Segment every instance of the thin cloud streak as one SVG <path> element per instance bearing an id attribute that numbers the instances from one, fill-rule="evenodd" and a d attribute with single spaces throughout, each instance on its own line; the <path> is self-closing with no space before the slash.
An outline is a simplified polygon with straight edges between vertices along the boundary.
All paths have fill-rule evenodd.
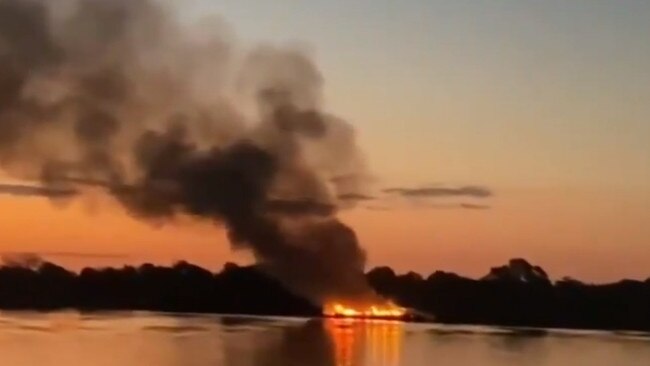
<path id="1" fill-rule="evenodd" d="M 4 252 L 0 254 L 0 258 L 10 258 L 31 256 L 35 257 L 39 257 L 76 258 L 103 259 L 125 259 L 129 257 L 129 255 L 122 253 L 95 253 L 85 252 L 63 251 L 47 251 L 45 252 Z"/>
<path id="2" fill-rule="evenodd" d="M 57 198 L 64 198 L 76 196 L 79 192 L 72 188 L 58 188 L 42 186 L 37 186 L 17 184 L 0 184 L 0 195 L 6 195 L 24 197 L 34 197 Z"/>
<path id="3" fill-rule="evenodd" d="M 394 194 L 406 197 L 412 197 L 416 198 L 420 197 L 424 198 L 429 197 L 462 197 L 487 198 L 493 196 L 493 192 L 489 188 L 481 186 L 463 186 L 459 187 L 432 187 L 418 188 L 396 187 L 385 189 L 382 192 L 389 194 Z"/>
<path id="4" fill-rule="evenodd" d="M 468 203 L 462 203 L 458 206 L 461 208 L 473 210 L 488 210 L 492 208 L 491 206 L 478 204 Z"/>
<path id="5" fill-rule="evenodd" d="M 471 203 L 461 203 L 457 204 L 451 203 L 447 204 L 439 203 L 440 204 L 419 205 L 414 207 L 408 206 L 413 209 L 431 209 L 452 210 L 456 209 L 465 210 L 490 210 L 493 208 L 488 205 L 475 204 Z M 364 208 L 368 210 L 375 211 L 389 211 L 397 209 L 404 208 L 394 205 L 390 206 L 365 206 Z"/>
<path id="6" fill-rule="evenodd" d="M 359 201 L 369 201 L 374 200 L 377 198 L 368 195 L 356 193 L 349 193 L 345 194 L 338 195 L 338 199 L 342 201 L 358 202 Z"/>

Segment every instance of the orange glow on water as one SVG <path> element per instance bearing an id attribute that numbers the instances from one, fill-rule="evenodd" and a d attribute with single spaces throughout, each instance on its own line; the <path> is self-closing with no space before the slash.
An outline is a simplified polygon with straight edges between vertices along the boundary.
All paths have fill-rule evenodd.
<path id="1" fill-rule="evenodd" d="M 404 322 L 382 319 L 361 319 L 350 317 L 329 318 L 326 323 L 326 328 L 331 338 L 334 348 L 335 366 L 371 365 L 376 366 L 396 366 L 401 364 L 404 338 Z"/>

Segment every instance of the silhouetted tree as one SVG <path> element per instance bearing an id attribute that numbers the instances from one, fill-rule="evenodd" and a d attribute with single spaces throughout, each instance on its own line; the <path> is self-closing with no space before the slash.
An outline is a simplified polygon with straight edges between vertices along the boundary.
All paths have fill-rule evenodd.
<path id="1" fill-rule="evenodd" d="M 215 273 L 186 262 L 179 262 L 170 267 L 144 264 L 138 267 L 108 268 L 98 269 L 86 268 L 77 274 L 52 263 L 30 260 L 9 260 L 0 269 L 0 309 L 21 309 L 52 310 L 66 308 L 75 308 L 86 311 L 97 310 L 142 310 L 176 312 L 197 312 L 313 316 L 321 314 L 320 308 L 286 290 L 280 282 L 268 276 L 257 266 L 242 267 L 231 263 L 226 264 L 220 273 Z M 453 273 L 437 271 L 425 278 L 413 272 L 398 275 L 390 267 L 379 267 L 367 272 L 368 282 L 378 293 L 407 307 L 434 314 L 438 321 L 448 323 L 469 323 L 520 326 L 621 329 L 650 330 L 650 279 L 645 281 L 622 280 L 616 283 L 600 285 L 587 284 L 566 277 L 553 284 L 544 270 L 522 259 L 512 259 L 507 265 L 492 268 L 488 275 L 479 280 L 469 279 Z"/>

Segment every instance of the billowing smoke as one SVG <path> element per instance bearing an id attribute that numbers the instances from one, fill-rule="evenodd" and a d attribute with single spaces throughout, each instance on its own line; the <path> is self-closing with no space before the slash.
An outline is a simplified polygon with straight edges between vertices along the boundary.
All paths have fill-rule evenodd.
<path id="1" fill-rule="evenodd" d="M 172 220 L 180 214 L 211 221 L 225 228 L 233 247 L 251 250 L 260 265 L 292 289 L 317 302 L 371 296 L 363 275 L 365 255 L 353 230 L 335 218 L 338 209 L 353 202 L 345 197 L 365 197 L 364 186 L 367 176 L 351 125 L 321 109 L 322 76 L 307 54 L 297 49 L 264 45 L 247 48 L 237 46 L 223 24 L 180 21 L 169 8 L 153 0 L 0 0 L 0 169 L 22 179 L 40 179 L 48 191 L 81 192 L 98 188 L 112 195 L 131 214 L 141 219 Z"/>

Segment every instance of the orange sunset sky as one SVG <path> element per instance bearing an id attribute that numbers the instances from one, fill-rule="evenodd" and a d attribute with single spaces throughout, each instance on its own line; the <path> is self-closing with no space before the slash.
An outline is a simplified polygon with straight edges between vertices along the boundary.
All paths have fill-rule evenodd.
<path id="1" fill-rule="evenodd" d="M 213 1 L 191 0 L 177 6 L 178 15 L 190 21 L 200 14 L 222 16 L 243 43 L 300 41 L 308 44 L 325 78 L 326 109 L 352 122 L 379 186 L 474 185 L 489 187 L 495 196 L 474 200 L 490 209 L 468 209 L 446 206 L 447 201 L 431 198 L 427 204 L 404 204 L 388 207 L 359 207 L 341 212 L 342 219 L 356 230 L 369 258 L 369 266 L 389 265 L 400 271 L 414 270 L 426 275 L 437 269 L 478 277 L 513 257 L 523 257 L 545 268 L 554 279 L 569 276 L 597 282 L 650 277 L 650 42 L 650 1 L 553 1 L 515 0 L 495 2 L 463 0 L 357 1 L 352 5 L 345 1 Z M 38 253 L 68 267 L 138 264 L 147 261 L 166 264 L 183 259 L 217 270 L 227 261 L 250 262 L 247 253 L 231 253 L 222 228 L 190 221 L 172 225 L 158 226 L 134 220 L 106 197 L 58 204 L 39 197 L 0 196 L 0 253 Z"/>

